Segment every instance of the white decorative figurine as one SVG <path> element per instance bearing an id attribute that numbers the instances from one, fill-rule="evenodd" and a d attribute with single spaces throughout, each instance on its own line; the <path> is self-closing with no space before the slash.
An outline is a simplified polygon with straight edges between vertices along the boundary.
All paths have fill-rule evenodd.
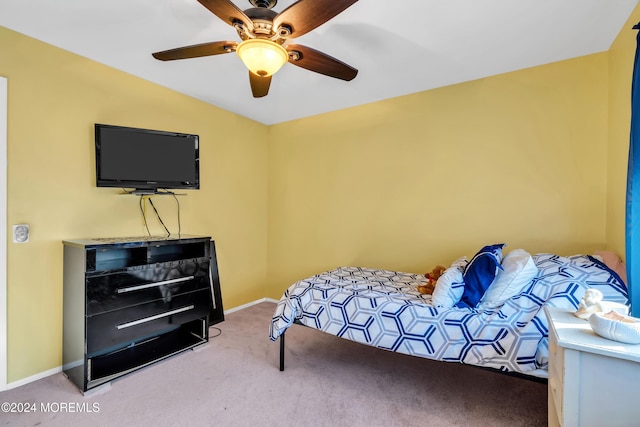
<path id="1" fill-rule="evenodd" d="M 624 316 L 628 315 L 629 311 L 629 307 L 627 305 L 611 301 L 603 301 L 603 295 L 601 291 L 593 288 L 590 288 L 585 291 L 584 297 L 580 301 L 578 310 L 574 314 L 575 316 L 584 320 L 589 320 L 592 314 L 599 313 L 608 313 L 612 311 Z"/>
<path id="2" fill-rule="evenodd" d="M 588 320 L 591 315 L 597 312 L 601 312 L 603 311 L 599 303 L 603 298 L 602 292 L 596 289 L 590 288 L 586 290 L 584 295 L 579 304 L 578 310 L 574 314 L 575 316 L 584 320 Z"/>

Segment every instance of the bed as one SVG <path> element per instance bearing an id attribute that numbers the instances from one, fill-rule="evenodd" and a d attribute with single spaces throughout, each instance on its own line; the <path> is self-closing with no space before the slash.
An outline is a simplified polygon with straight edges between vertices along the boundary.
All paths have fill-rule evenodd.
<path id="1" fill-rule="evenodd" d="M 513 276 L 513 266 L 508 267 L 509 255 L 495 258 L 488 285 L 483 288 L 477 305 L 458 300 L 462 288 L 469 287 L 467 272 L 482 250 L 468 262 L 464 256 L 452 264 L 438 281 L 433 295 L 421 294 L 416 288 L 426 282 L 425 275 L 360 267 L 341 267 L 300 280 L 287 289 L 277 304 L 270 326 L 270 340 L 280 340 L 280 369 L 284 370 L 284 333 L 295 323 L 347 339 L 386 350 L 446 362 L 453 362 L 493 369 L 534 379 L 547 379 L 548 353 L 548 324 L 542 309 L 544 305 L 576 310 L 586 289 L 595 288 L 603 292 L 604 300 L 628 304 L 627 288 L 621 277 L 598 257 L 587 255 L 563 256 L 552 254 L 529 254 L 521 250 L 519 276 Z M 498 289 L 499 278 L 508 276 L 508 286 Z M 491 302 L 486 296 L 495 290 L 501 298 Z M 442 280 L 451 271 L 454 279 Z M 521 274 L 528 267 L 528 275 Z"/>

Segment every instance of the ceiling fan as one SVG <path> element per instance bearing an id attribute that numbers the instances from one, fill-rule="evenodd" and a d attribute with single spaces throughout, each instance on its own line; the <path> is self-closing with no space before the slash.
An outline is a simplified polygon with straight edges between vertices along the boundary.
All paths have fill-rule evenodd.
<path id="1" fill-rule="evenodd" d="M 290 39 L 304 35 L 331 19 L 355 3 L 358 0 L 299 0 L 278 14 L 270 9 L 277 4 L 277 0 L 249 0 L 254 7 L 243 11 L 229 0 L 197 0 L 208 10 L 236 29 L 243 42 L 238 43 L 233 41 L 219 41 L 181 47 L 151 54 L 155 59 L 166 61 L 224 54 L 236 51 L 249 70 L 249 80 L 253 96 L 257 98 L 268 94 L 272 76 L 286 62 L 328 76 L 348 81 L 356 77 L 358 70 L 324 53 L 303 45 L 289 43 Z"/>

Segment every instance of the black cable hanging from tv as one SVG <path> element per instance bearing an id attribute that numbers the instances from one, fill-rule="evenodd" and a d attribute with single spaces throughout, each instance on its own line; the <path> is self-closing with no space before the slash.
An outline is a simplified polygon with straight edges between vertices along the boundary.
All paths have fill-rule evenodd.
<path id="1" fill-rule="evenodd" d="M 144 225 L 146 229 L 149 236 L 151 235 L 146 217 L 146 213 L 143 204 L 143 200 L 148 200 L 152 207 L 155 213 L 157 218 L 167 233 L 167 237 L 171 237 L 171 232 L 167 227 L 161 217 L 150 196 L 151 195 L 140 195 L 139 204 L 140 209 L 143 219 Z M 177 208 L 178 232 L 178 238 L 182 237 L 181 236 L 181 225 L 180 208 L 180 204 L 178 199 L 175 194 L 171 192 L 161 193 L 162 194 L 171 194 L 176 202 Z"/>
<path id="2" fill-rule="evenodd" d="M 155 213 L 157 218 L 165 230 L 167 234 L 167 237 L 171 236 L 171 233 L 166 226 L 163 221 L 151 198 L 148 198 L 148 200 L 152 207 Z"/>

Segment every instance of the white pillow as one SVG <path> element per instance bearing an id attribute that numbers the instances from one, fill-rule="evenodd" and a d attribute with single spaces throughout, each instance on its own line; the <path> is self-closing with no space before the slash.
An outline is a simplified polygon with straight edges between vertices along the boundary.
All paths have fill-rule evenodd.
<path id="1" fill-rule="evenodd" d="M 434 306 L 441 307 L 450 308 L 460 301 L 464 290 L 463 272 L 465 267 L 468 263 L 466 256 L 464 256 L 453 262 L 451 266 L 445 270 L 441 276 L 437 280 L 435 288 L 432 295 L 432 303 Z"/>
<path id="2" fill-rule="evenodd" d="M 506 255 L 501 264 L 504 270 L 499 270 L 495 280 L 486 291 L 479 305 L 479 309 L 495 309 L 499 308 L 509 299 L 521 293 L 526 286 L 537 276 L 538 270 L 530 254 L 522 249 L 514 249 Z"/>

